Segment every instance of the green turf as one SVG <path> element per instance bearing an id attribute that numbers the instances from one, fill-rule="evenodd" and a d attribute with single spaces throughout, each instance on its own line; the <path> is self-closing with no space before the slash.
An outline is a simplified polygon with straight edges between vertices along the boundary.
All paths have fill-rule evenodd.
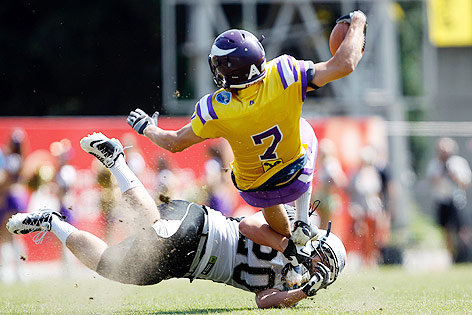
<path id="1" fill-rule="evenodd" d="M 258 310 L 254 301 L 254 295 L 228 286 L 204 281 L 196 281 L 191 284 L 186 280 L 171 280 L 152 287 L 139 287 L 114 283 L 97 277 L 78 280 L 61 280 L 54 279 L 14 285 L 0 285 L 0 314 L 472 314 L 472 265 L 462 265 L 447 271 L 423 273 L 409 273 L 400 268 L 383 268 L 347 273 L 327 290 L 322 290 L 314 298 L 300 302 L 297 307 L 290 309 Z"/>

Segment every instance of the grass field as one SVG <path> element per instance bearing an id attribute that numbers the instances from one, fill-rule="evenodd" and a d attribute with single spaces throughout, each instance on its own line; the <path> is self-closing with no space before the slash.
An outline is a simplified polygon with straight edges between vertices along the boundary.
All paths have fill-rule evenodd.
<path id="1" fill-rule="evenodd" d="M 254 301 L 254 295 L 225 285 L 202 281 L 195 281 L 191 284 L 186 280 L 172 280 L 148 287 L 139 287 L 119 284 L 96 277 L 88 277 L 78 280 L 65 280 L 51 279 L 13 285 L 0 285 L 0 314 L 7 314 L 344 314 L 472 314 L 472 265 L 461 265 L 446 271 L 412 274 L 400 268 L 383 268 L 346 273 L 327 290 L 322 290 L 314 298 L 300 302 L 294 309 L 258 310 Z"/>

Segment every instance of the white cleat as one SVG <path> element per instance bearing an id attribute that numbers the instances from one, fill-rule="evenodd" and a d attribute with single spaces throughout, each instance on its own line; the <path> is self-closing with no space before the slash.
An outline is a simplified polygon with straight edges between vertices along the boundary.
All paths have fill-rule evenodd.
<path id="1" fill-rule="evenodd" d="M 112 138 L 110 139 L 101 133 L 94 133 L 81 139 L 80 144 L 81 147 L 84 151 L 93 155 L 107 168 L 111 168 L 120 155 L 124 155 L 124 149 L 122 145 L 118 139 Z"/>
<path id="2" fill-rule="evenodd" d="M 52 210 L 47 209 L 41 210 L 31 213 L 18 213 L 12 216 L 7 223 L 6 226 L 9 232 L 13 234 L 28 234 L 34 232 L 41 232 L 36 235 L 32 240 L 37 244 L 41 243 L 46 233 L 51 230 L 51 222 L 54 214 L 55 215 L 62 220 L 66 219 L 60 214 Z"/>
<path id="3" fill-rule="evenodd" d="M 319 228 L 314 225 L 308 224 L 302 221 L 295 221 L 294 226 L 291 238 L 294 243 L 298 245 L 302 245 L 305 246 L 309 240 L 317 240 L 320 236 Z"/>

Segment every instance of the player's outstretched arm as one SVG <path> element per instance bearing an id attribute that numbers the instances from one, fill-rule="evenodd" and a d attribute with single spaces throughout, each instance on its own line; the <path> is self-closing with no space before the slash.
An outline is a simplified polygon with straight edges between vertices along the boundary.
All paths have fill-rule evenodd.
<path id="1" fill-rule="evenodd" d="M 269 289 L 261 291 L 256 294 L 256 303 L 259 308 L 284 308 L 291 307 L 308 296 L 303 292 L 301 288 L 286 291 L 281 291 L 277 289 Z"/>
<path id="2" fill-rule="evenodd" d="M 150 139 L 154 143 L 160 147 L 169 151 L 173 153 L 180 152 L 189 147 L 197 143 L 201 142 L 205 140 L 194 133 L 190 123 L 180 129 L 176 131 L 170 130 L 165 130 L 160 128 L 156 126 L 151 126 L 145 129 L 144 135 Z"/>
<path id="3" fill-rule="evenodd" d="M 286 291 L 281 291 L 277 289 L 268 289 L 256 293 L 256 302 L 259 308 L 289 307 L 306 298 L 314 296 L 320 289 L 325 288 L 330 284 L 328 284 L 330 277 L 330 269 L 320 262 L 319 261 L 315 266 L 315 272 L 312 277 L 303 287 Z"/>
<path id="4" fill-rule="evenodd" d="M 343 41 L 333 57 L 325 62 L 315 63 L 315 74 L 312 83 L 317 86 L 320 87 L 332 81 L 345 77 L 354 71 L 363 54 L 364 38 L 364 29 L 366 25 L 366 15 L 360 11 L 355 11 L 352 15 L 348 31 Z"/>
<path id="5" fill-rule="evenodd" d="M 127 118 L 127 122 L 138 134 L 146 136 L 154 143 L 160 147 L 173 153 L 182 151 L 194 144 L 201 142 L 205 140 L 194 133 L 190 123 L 176 131 L 163 129 L 157 126 L 159 113 L 158 112 L 154 113 L 152 117 L 137 107 L 137 110 L 131 111 Z"/>

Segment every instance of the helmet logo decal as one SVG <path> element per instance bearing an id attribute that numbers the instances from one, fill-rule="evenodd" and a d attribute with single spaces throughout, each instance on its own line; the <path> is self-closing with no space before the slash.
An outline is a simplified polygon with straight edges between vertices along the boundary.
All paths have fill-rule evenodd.
<path id="1" fill-rule="evenodd" d="M 218 93 L 215 98 L 217 102 L 222 104 L 225 105 L 229 104 L 231 100 L 231 92 L 227 91 L 222 91 Z"/>
<path id="2" fill-rule="evenodd" d="M 218 47 L 215 45 L 213 45 L 211 49 L 211 50 L 210 54 L 213 56 L 224 56 L 229 54 L 236 50 L 237 48 L 226 49 L 222 49 Z"/>
<path id="3" fill-rule="evenodd" d="M 250 68 L 250 71 L 248 76 L 248 80 L 250 80 L 253 76 L 257 76 L 260 75 L 261 72 L 259 70 L 256 65 L 252 64 Z"/>

